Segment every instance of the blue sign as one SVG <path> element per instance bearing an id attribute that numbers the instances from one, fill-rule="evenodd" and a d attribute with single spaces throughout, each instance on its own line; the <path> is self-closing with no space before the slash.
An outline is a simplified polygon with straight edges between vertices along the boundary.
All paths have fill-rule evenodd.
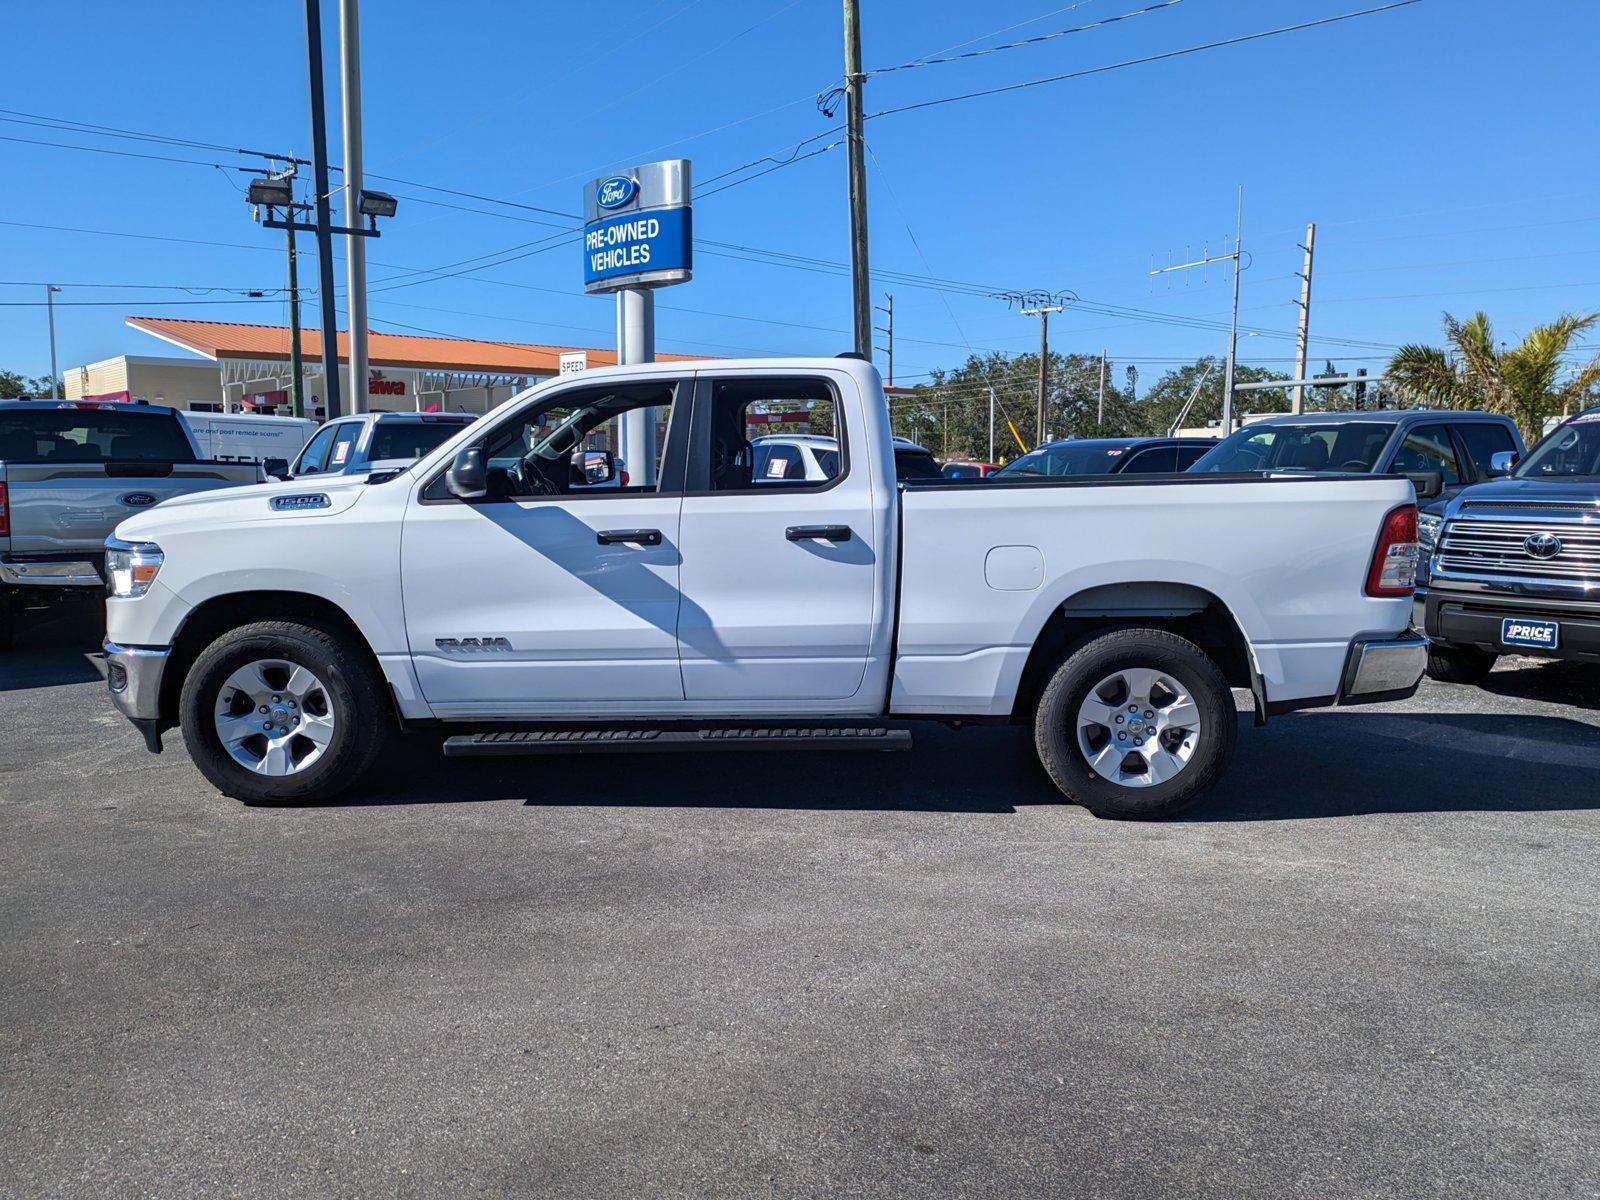
<path id="1" fill-rule="evenodd" d="M 690 272 L 692 265 L 691 209 L 686 206 L 645 210 L 602 218 L 586 226 L 584 236 L 584 276 L 586 287 L 625 277 L 654 277 L 663 272 Z"/>
<path id="2" fill-rule="evenodd" d="M 638 184 L 633 178 L 625 176 L 615 176 L 602 181 L 596 191 L 596 203 L 601 209 L 611 210 L 619 208 L 627 204 L 638 194 Z"/>

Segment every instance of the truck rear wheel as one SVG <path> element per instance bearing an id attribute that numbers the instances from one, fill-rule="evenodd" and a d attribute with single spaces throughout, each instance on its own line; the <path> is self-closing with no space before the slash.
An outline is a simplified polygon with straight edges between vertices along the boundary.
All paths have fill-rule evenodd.
<path id="1" fill-rule="evenodd" d="M 1429 678 L 1443 682 L 1470 684 L 1480 682 L 1490 673 L 1498 658 L 1495 654 L 1466 646 L 1450 646 L 1430 642 L 1427 655 L 1426 673 Z"/>
<path id="2" fill-rule="evenodd" d="M 342 633 L 299 622 L 271 621 L 245 625 L 225 633 L 200 654 L 184 681 L 179 720 L 188 752 L 203 774 L 224 794 L 254 804 L 306 803 L 331 798 L 356 783 L 372 765 L 389 729 L 381 687 L 364 648 Z"/>
<path id="3" fill-rule="evenodd" d="M 1042 765 L 1063 794 L 1102 817 L 1148 819 L 1172 816 L 1194 803 L 1222 772 L 1236 742 L 1238 717 L 1230 688 L 1214 661 L 1194 643 L 1162 629 L 1121 629 L 1089 641 L 1066 658 L 1045 687 L 1035 718 L 1035 741 Z"/>

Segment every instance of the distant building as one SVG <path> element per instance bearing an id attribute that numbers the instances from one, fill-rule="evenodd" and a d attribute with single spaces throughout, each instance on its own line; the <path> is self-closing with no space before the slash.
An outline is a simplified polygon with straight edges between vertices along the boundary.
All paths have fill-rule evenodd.
<path id="1" fill-rule="evenodd" d="M 199 357 L 120 356 L 64 371 L 66 398 L 139 400 L 199 411 L 290 413 L 289 330 L 285 327 L 130 315 L 125 324 Z M 616 364 L 614 350 L 369 332 L 369 374 L 364 390 L 368 411 L 486 411 L 528 385 L 564 372 L 583 364 L 590 367 Z M 308 416 L 324 418 L 320 332 L 301 330 L 302 378 Z M 339 335 L 340 362 L 344 365 L 343 411 L 351 412 L 345 333 Z M 696 356 L 658 355 L 659 361 L 694 361 Z"/>

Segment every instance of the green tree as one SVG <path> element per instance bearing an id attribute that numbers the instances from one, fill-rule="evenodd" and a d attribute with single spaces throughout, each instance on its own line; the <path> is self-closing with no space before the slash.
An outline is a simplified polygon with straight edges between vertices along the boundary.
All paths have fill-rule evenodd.
<path id="1" fill-rule="evenodd" d="M 16 372 L 0 370 L 0 398 L 47 398 L 51 396 L 52 381 L 50 376 L 41 376 L 34 378 L 28 378 Z"/>
<path id="2" fill-rule="evenodd" d="M 1442 325 L 1450 350 L 1407 343 L 1397 351 L 1385 372 L 1390 385 L 1403 395 L 1419 402 L 1450 408 L 1482 408 L 1514 418 L 1529 444 L 1541 436 L 1547 418 L 1593 402 L 1600 391 L 1600 356 L 1591 359 L 1562 382 L 1563 357 L 1583 334 L 1600 320 L 1600 312 L 1583 315 L 1566 314 L 1531 330 L 1517 347 L 1498 349 L 1489 317 L 1481 311 L 1462 322 L 1445 312 Z"/>
<path id="3" fill-rule="evenodd" d="M 1165 435 L 1198 387 L 1194 403 L 1181 424 L 1186 428 L 1198 428 L 1221 419 L 1225 364 L 1221 358 L 1205 356 L 1188 365 L 1169 370 L 1149 388 L 1137 406 L 1142 420 L 1142 433 Z M 1274 389 L 1235 395 L 1235 418 L 1246 413 L 1283 412 L 1290 410 L 1288 392 Z M 1283 373 L 1236 363 L 1235 378 L 1237 383 L 1258 382 L 1289 378 Z"/>

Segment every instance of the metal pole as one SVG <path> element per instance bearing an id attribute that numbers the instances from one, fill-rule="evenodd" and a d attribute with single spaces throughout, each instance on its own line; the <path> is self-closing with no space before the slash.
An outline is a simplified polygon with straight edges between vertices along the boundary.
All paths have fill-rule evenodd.
<path id="1" fill-rule="evenodd" d="M 1039 356 L 1038 389 L 1036 412 L 1036 447 L 1046 442 L 1047 418 L 1048 369 L 1048 323 L 1049 309 L 1041 307 L 1039 311 L 1041 322 L 1041 340 Z"/>
<path id="2" fill-rule="evenodd" d="M 1233 255 L 1234 265 L 1233 293 L 1228 350 L 1226 362 L 1222 408 L 1222 433 L 1225 438 L 1232 432 L 1232 395 L 1236 363 L 1237 327 L 1240 287 L 1240 271 L 1242 264 L 1242 198 L 1243 190 L 1241 185 L 1238 191 L 1235 250 Z"/>
<path id="3" fill-rule="evenodd" d="M 47 302 L 47 315 L 50 349 L 51 379 L 51 397 L 58 400 L 61 398 L 57 365 L 56 337 L 53 313 L 53 295 L 61 289 L 55 286 L 46 284 Z"/>
<path id="4" fill-rule="evenodd" d="M 311 129 L 315 227 L 318 257 L 318 290 L 322 344 L 325 416 L 329 421 L 342 415 L 339 369 L 329 193 L 320 8 L 319 0 L 305 0 L 309 102 Z"/>
<path id="5" fill-rule="evenodd" d="M 1099 384 L 1097 408 L 1097 425 L 1104 425 L 1104 396 L 1106 377 L 1106 351 L 1103 347 L 1100 358 Z"/>
<path id="6" fill-rule="evenodd" d="M 358 0 L 340 0 L 340 28 L 342 123 L 344 151 L 344 224 L 357 229 L 363 223 L 358 204 L 363 183 L 360 51 Z M 368 351 L 366 262 L 365 257 L 366 238 L 349 234 L 346 247 L 347 285 L 347 326 L 351 413 L 362 412 L 368 408 Z"/>
<path id="7" fill-rule="evenodd" d="M 894 304 L 892 294 L 886 294 L 887 328 L 887 354 L 888 384 L 893 387 L 894 379 Z"/>
<path id="8" fill-rule="evenodd" d="M 854 352 L 870 360 L 872 349 L 872 326 L 868 253 L 866 182 L 863 127 L 864 111 L 860 21 L 858 0 L 843 0 L 845 71 L 847 115 L 848 200 L 850 218 Z"/>
<path id="9" fill-rule="evenodd" d="M 291 393 L 291 412 L 297 419 L 306 416 L 304 401 L 300 317 L 300 303 L 298 281 L 296 235 L 293 224 L 294 210 L 291 206 L 289 213 L 289 220 L 286 224 L 288 269 Z"/>
<path id="10" fill-rule="evenodd" d="M 654 320 L 654 291 L 649 288 L 626 288 L 617 292 L 618 350 L 618 365 L 630 365 L 653 362 L 655 351 Z M 656 408 L 636 408 L 623 413 L 620 431 L 621 456 L 626 460 L 631 485 L 653 486 L 656 481 Z"/>
<path id="11" fill-rule="evenodd" d="M 1303 247 L 1304 255 L 1296 356 L 1295 380 L 1304 380 L 1306 376 L 1315 230 L 1315 223 L 1308 223 Z M 1293 389 L 1292 402 L 1292 413 L 1299 414 L 1303 412 L 1305 385 L 1297 382 Z"/>
<path id="12" fill-rule="evenodd" d="M 988 419 L 988 455 L 986 461 L 990 463 L 994 463 L 995 449 L 995 409 L 996 405 L 995 392 L 992 386 L 987 388 L 989 404 Z"/>

